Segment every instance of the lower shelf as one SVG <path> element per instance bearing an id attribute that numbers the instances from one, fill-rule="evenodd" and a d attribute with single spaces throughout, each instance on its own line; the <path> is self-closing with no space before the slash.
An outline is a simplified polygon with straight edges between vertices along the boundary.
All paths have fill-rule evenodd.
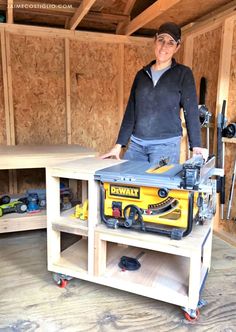
<path id="1" fill-rule="evenodd" d="M 30 230 L 41 229 L 46 228 L 46 212 L 45 210 L 43 211 L 38 212 L 40 213 L 30 214 L 26 213 L 20 214 L 15 213 L 7 214 L 1 217 L 0 218 L 0 233 L 14 232 Z"/>
<path id="2" fill-rule="evenodd" d="M 83 238 L 78 241 L 63 251 L 61 253 L 59 260 L 53 263 L 53 267 L 49 269 L 55 272 L 56 272 L 74 276 L 74 273 L 78 273 L 79 272 L 83 274 L 87 274 L 88 272 L 88 240 Z M 70 271 L 74 271 L 71 274 Z"/>
<path id="3" fill-rule="evenodd" d="M 112 243 L 108 243 L 107 250 L 107 262 L 106 269 L 98 277 L 99 282 L 116 288 L 125 290 L 172 303 L 181 304 L 185 305 L 188 300 L 189 267 L 189 258 L 154 251 L 141 248 L 119 245 Z M 118 264 L 122 256 L 127 256 L 135 258 L 140 257 L 138 259 L 141 265 L 140 269 L 133 271 L 122 271 Z"/>
<path id="4" fill-rule="evenodd" d="M 82 220 L 73 216 L 75 208 L 74 207 L 70 209 L 62 212 L 60 216 L 56 220 L 52 222 L 52 228 L 57 231 L 80 235 L 84 236 L 88 236 L 88 221 L 86 220 Z"/>

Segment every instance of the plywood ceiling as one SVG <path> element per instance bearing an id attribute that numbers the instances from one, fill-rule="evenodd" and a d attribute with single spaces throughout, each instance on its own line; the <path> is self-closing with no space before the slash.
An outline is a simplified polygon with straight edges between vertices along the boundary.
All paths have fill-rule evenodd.
<path id="1" fill-rule="evenodd" d="M 65 29 L 94 31 L 118 34 L 151 36 L 162 22 L 169 21 L 174 21 L 182 27 L 190 23 L 194 23 L 202 19 L 203 16 L 208 15 L 215 11 L 220 11 L 226 8 L 236 9 L 236 0 L 158 0 L 71 0 L 67 1 L 63 0 L 21 0 L 0 0 L 0 9 L 1 19 L 9 23 L 14 24 L 34 25 L 60 28 Z"/>

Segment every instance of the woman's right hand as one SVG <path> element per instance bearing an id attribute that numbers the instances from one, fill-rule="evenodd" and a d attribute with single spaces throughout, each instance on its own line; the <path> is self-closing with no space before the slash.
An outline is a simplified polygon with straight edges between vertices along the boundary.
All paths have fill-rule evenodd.
<path id="1" fill-rule="evenodd" d="M 120 160 L 120 153 L 122 148 L 121 144 L 116 144 L 109 152 L 105 154 L 100 156 L 101 159 L 103 159 L 111 157 L 115 157 L 115 159 Z"/>

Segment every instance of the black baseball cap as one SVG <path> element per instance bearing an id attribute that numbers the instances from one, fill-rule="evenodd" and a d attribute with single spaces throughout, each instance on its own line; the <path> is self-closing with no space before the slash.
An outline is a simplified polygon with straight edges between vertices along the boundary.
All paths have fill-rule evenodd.
<path id="1" fill-rule="evenodd" d="M 179 26 L 173 22 L 167 22 L 163 24 L 159 27 L 159 28 L 156 35 L 164 34 L 164 33 L 168 34 L 177 42 L 179 42 L 181 38 L 181 30 Z"/>

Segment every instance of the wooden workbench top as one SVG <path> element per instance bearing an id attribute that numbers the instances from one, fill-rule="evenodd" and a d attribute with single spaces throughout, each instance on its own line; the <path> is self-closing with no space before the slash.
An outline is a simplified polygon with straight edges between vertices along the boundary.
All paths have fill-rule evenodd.
<path id="1" fill-rule="evenodd" d="M 82 147 L 79 145 L 26 145 L 6 146 L 0 145 L 0 169 L 10 169 L 33 168 L 43 168 L 57 164 L 63 162 L 76 159 L 83 157 L 95 156 L 97 153 L 90 149 Z"/>

